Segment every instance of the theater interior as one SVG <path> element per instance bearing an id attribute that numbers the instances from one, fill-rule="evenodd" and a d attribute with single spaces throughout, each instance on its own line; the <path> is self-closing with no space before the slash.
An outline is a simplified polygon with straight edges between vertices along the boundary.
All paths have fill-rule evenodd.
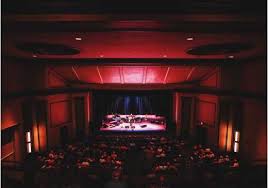
<path id="1" fill-rule="evenodd" d="M 1 115 L 1 181 L 3 188 L 16 187 L 59 187 L 63 188 L 106 187 L 164 188 L 187 187 L 218 187 L 222 188 L 251 187 L 267 187 L 267 125 L 266 8 L 266 1 L 219 0 L 215 1 L 203 0 L 168 0 L 164 1 L 152 0 L 108 0 L 75 1 L 61 0 L 48 1 L 40 0 L 3 0 L 2 5 Z"/>

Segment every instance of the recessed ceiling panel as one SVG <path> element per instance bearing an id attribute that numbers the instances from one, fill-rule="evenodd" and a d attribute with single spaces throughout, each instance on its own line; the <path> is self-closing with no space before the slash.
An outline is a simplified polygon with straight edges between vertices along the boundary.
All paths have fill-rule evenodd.
<path id="1" fill-rule="evenodd" d="M 205 76 L 209 74 L 217 68 L 213 67 L 204 67 L 196 66 L 189 77 L 188 76 L 188 80 L 199 80 Z"/>
<path id="2" fill-rule="evenodd" d="M 146 69 L 146 83 L 163 83 L 165 78 L 165 76 L 168 70 L 168 67 L 166 66 L 148 66 Z"/>
<path id="3" fill-rule="evenodd" d="M 120 72 L 120 66 L 99 66 L 99 68 L 100 74 L 103 80 L 103 83 L 121 83 L 121 78 L 122 76 Z"/>
<path id="4" fill-rule="evenodd" d="M 121 69 L 123 69 L 123 77 L 124 83 L 143 83 L 144 75 L 145 71 L 145 67 L 135 66 L 125 66 Z"/>
<path id="5" fill-rule="evenodd" d="M 170 67 L 169 71 L 166 77 L 166 83 L 178 83 L 186 81 L 187 77 L 189 74 L 192 68 L 193 67 L 187 67 L 179 66 L 181 67 L 177 66 L 178 67 L 173 66 L 175 67 Z"/>
<path id="6" fill-rule="evenodd" d="M 99 72 L 99 70 L 97 66 L 74 66 L 74 69 L 77 74 L 80 81 L 88 83 L 102 83 L 102 78 Z"/>

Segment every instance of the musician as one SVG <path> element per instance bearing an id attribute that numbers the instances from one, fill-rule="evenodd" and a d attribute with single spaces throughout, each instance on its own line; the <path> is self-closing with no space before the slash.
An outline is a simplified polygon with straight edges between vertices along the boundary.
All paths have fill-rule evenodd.
<path id="1" fill-rule="evenodd" d="M 131 119 L 130 120 L 130 127 L 132 130 L 136 127 L 132 125 L 135 121 L 134 117 L 135 119 L 135 115 L 130 114 Z"/>

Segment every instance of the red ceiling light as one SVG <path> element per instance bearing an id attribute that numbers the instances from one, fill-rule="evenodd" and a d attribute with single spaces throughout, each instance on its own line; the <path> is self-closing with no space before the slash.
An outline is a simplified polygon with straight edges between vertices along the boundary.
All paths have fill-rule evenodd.
<path id="1" fill-rule="evenodd" d="M 102 58 L 105 56 L 102 54 L 99 56 Z"/>

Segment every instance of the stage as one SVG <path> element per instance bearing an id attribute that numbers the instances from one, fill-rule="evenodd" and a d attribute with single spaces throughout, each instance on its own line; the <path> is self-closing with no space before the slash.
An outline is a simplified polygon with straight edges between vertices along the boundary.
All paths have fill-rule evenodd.
<path id="1" fill-rule="evenodd" d="M 151 115 L 131 115 L 133 114 L 127 115 L 118 114 L 116 115 L 107 115 L 101 126 L 100 131 L 115 131 L 120 132 L 118 131 L 127 132 L 137 132 L 156 131 L 165 131 L 166 129 L 166 124 L 165 117 L 161 116 Z"/>

